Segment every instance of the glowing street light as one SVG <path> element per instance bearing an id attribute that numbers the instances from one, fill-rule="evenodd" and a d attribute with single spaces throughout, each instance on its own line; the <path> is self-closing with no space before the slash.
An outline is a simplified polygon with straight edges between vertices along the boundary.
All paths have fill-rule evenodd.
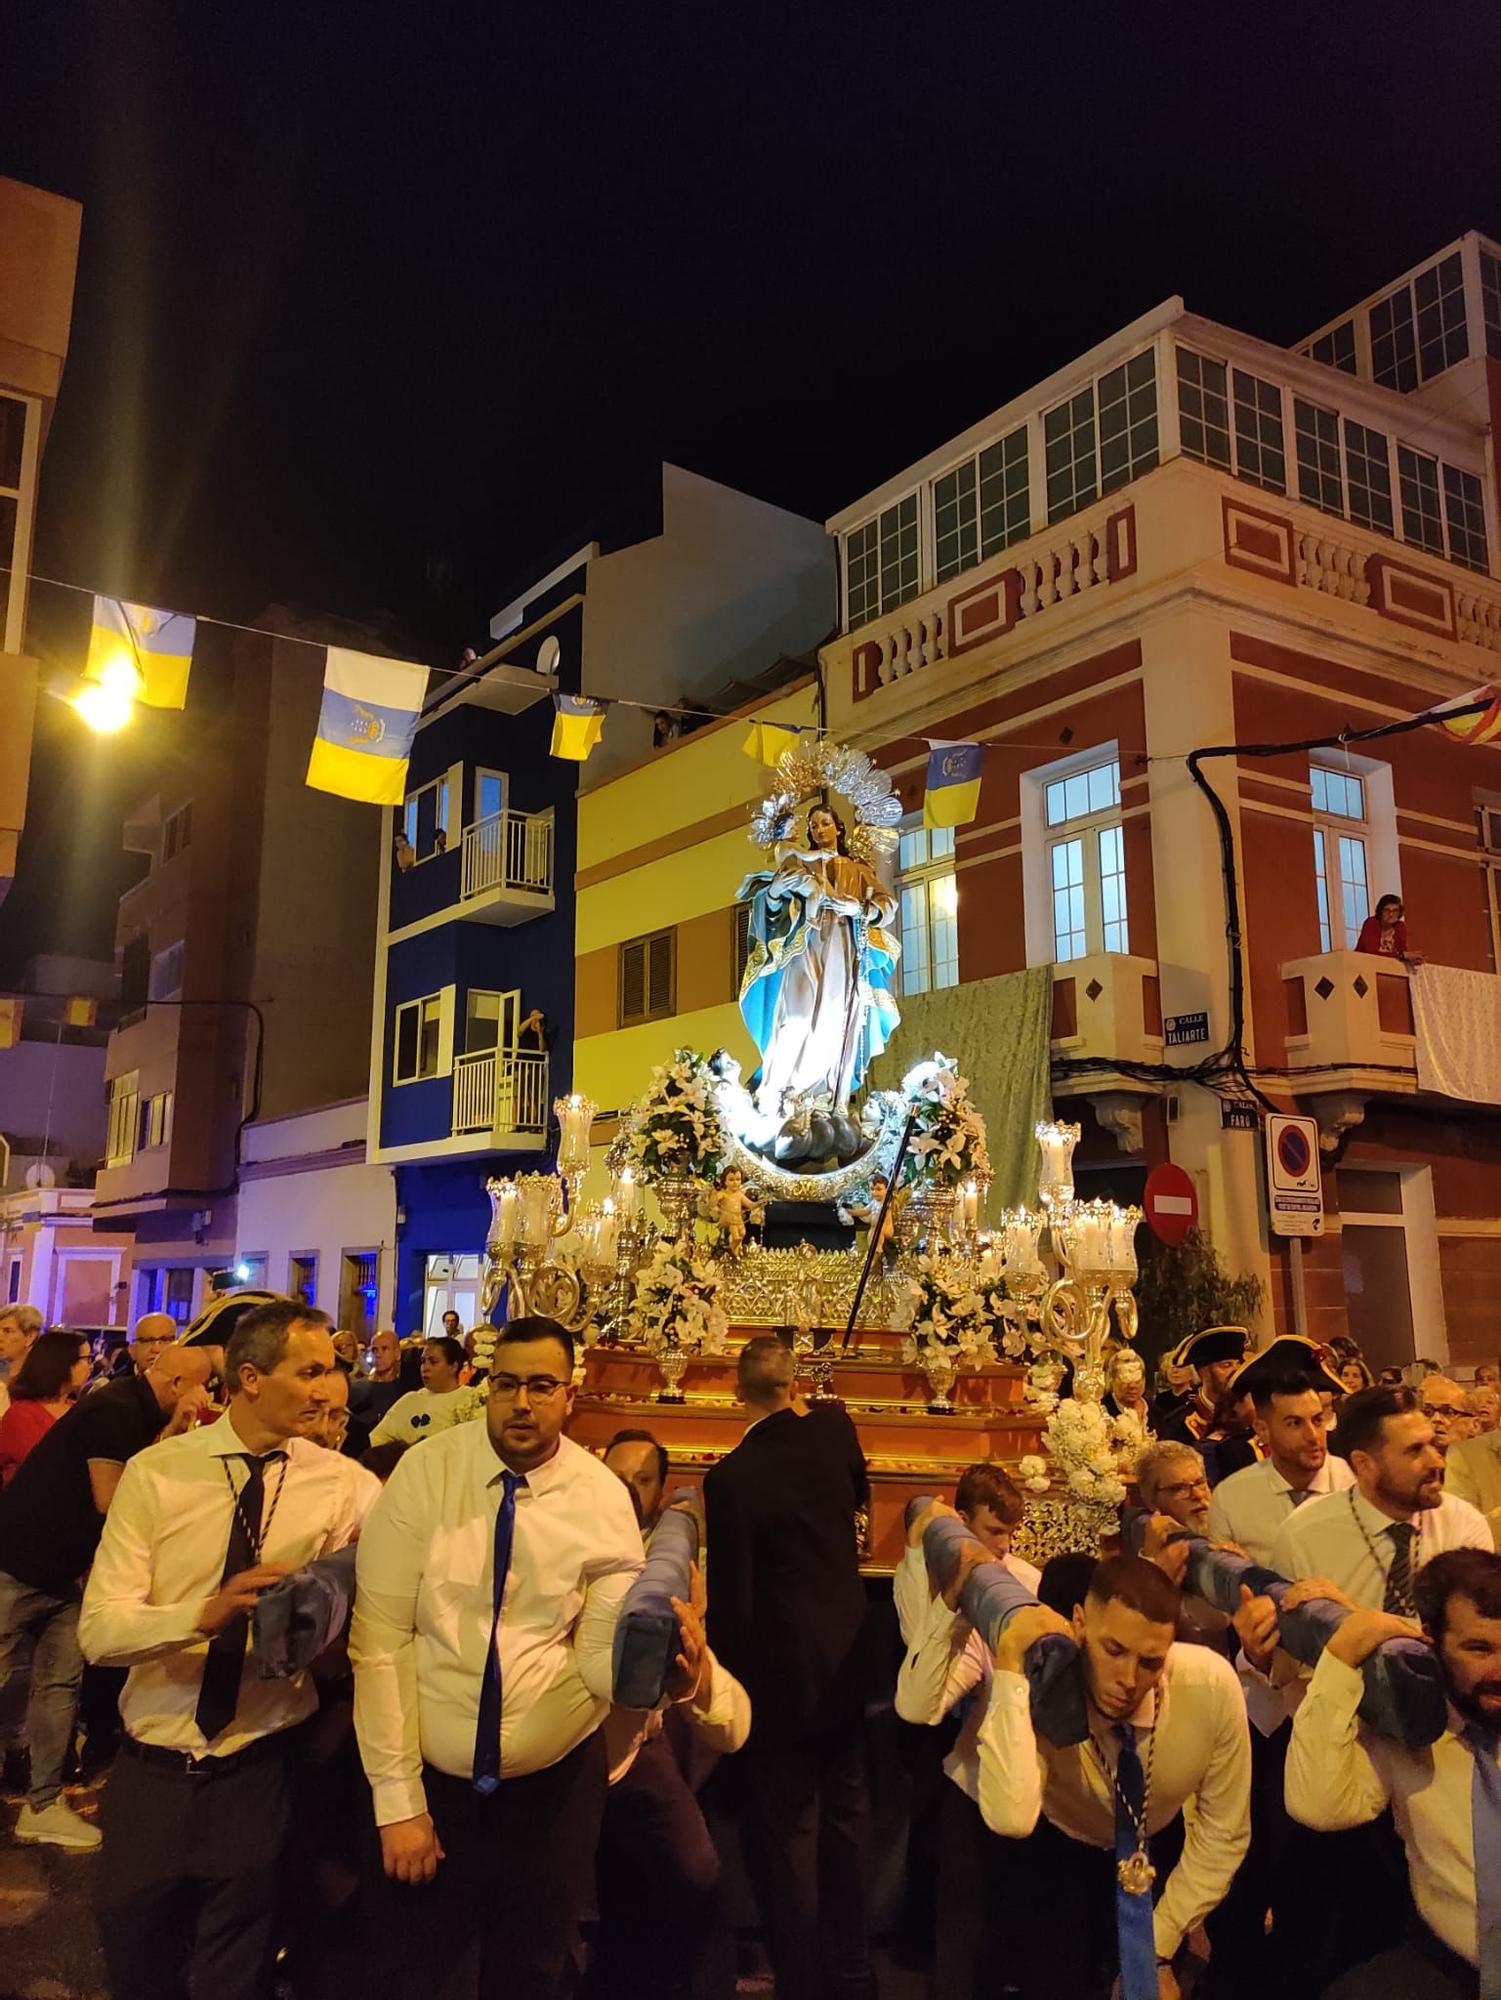
<path id="1" fill-rule="evenodd" d="M 115 734 L 134 720 L 135 704 L 132 691 L 116 682 L 102 682 L 88 681 L 70 698 L 72 706 L 90 728 L 99 734 Z"/>

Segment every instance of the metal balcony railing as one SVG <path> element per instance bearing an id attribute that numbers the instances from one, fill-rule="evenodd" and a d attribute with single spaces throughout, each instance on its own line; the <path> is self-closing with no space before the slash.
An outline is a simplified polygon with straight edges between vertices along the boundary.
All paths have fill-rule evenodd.
<path id="1" fill-rule="evenodd" d="M 553 888 L 553 813 L 527 814 L 506 810 L 492 815 L 463 830 L 461 896 L 465 901 L 501 890 L 547 896 Z"/>
<path id="2" fill-rule="evenodd" d="M 458 1056 L 454 1062 L 452 1126 L 453 1136 L 493 1132 L 541 1136 L 546 1132 L 548 1110 L 548 1058 L 544 1052 L 489 1050 Z"/>

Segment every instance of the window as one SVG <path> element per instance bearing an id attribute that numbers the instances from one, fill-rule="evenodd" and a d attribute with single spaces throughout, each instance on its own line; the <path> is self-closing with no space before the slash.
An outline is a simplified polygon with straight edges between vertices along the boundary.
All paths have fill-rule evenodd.
<path id="1" fill-rule="evenodd" d="M 1494 358 L 1501 359 L 1501 258 L 1482 248 L 1479 254 L 1483 316 L 1487 353 Z"/>
<path id="2" fill-rule="evenodd" d="M 139 1103 L 139 1147 L 143 1150 L 164 1145 L 170 1141 L 174 1094 L 170 1092 L 155 1093 Z"/>
<path id="3" fill-rule="evenodd" d="M 173 859 L 189 845 L 191 830 L 191 803 L 179 808 L 168 816 L 162 826 L 162 859 L 164 863 Z"/>
<path id="4" fill-rule="evenodd" d="M 440 1074 L 440 1053 L 442 1014 L 442 994 L 435 994 L 400 1005 L 396 1010 L 393 1082 L 397 1084 L 435 1077 Z"/>
<path id="5" fill-rule="evenodd" d="M 918 533 L 918 497 L 914 492 L 849 534 L 845 541 L 847 618 L 851 630 L 917 595 L 920 587 Z"/>
<path id="6" fill-rule="evenodd" d="M 470 989 L 466 997 L 464 1052 L 470 1054 L 499 1049 L 514 1050 L 519 1019 L 519 990 L 505 992 Z"/>
<path id="7" fill-rule="evenodd" d="M 20 1294 L 22 1263 L 21 1257 L 13 1257 L 10 1262 L 7 1290 L 7 1303 L 16 1303 Z"/>
<path id="8" fill-rule="evenodd" d="M 346 1251 L 341 1254 L 342 1274 L 339 1319 L 339 1326 L 352 1332 L 362 1349 L 374 1331 L 378 1305 L 378 1281 L 379 1253 L 375 1251 Z"/>
<path id="9" fill-rule="evenodd" d="M 505 810 L 508 783 L 507 774 L 489 769 L 480 769 L 475 772 L 475 821 L 483 821 L 494 817 Z"/>
<path id="10" fill-rule="evenodd" d="M 903 993 L 911 994 L 955 986 L 958 981 L 957 889 L 955 867 L 955 829 L 946 828 L 925 829 L 917 820 L 901 835 L 899 851 L 901 886 L 901 984 Z"/>
<path id="11" fill-rule="evenodd" d="M 668 929 L 620 944 L 618 970 L 618 1023 L 622 1028 L 666 1017 L 675 1012 L 676 930 Z"/>
<path id="12" fill-rule="evenodd" d="M 162 1309 L 180 1324 L 187 1324 L 193 1316 L 193 1300 L 195 1273 L 193 1267 L 169 1267 L 163 1273 L 164 1284 Z"/>
<path id="13" fill-rule="evenodd" d="M 316 1306 L 318 1258 L 316 1253 L 293 1254 L 289 1257 L 287 1295 L 312 1308 Z"/>
<path id="14" fill-rule="evenodd" d="M 1255 485 L 1279 493 L 1286 492 L 1286 467 L 1281 393 L 1277 386 L 1238 368 L 1233 370 L 1233 397 L 1237 476 Z"/>
<path id="15" fill-rule="evenodd" d="M 1418 275 L 1413 284 L 1416 308 L 1418 358 L 1420 371 L 1425 383 L 1469 355 L 1461 255 L 1458 251 Z"/>
<path id="16" fill-rule="evenodd" d="M 1314 765 L 1310 766 L 1310 789 L 1315 818 L 1313 837 L 1321 952 L 1336 949 L 1353 950 L 1366 917 L 1370 914 L 1369 875 L 1367 862 L 1365 781 L 1359 774 Z"/>
<path id="17" fill-rule="evenodd" d="M 19 607 L 20 593 L 24 579 L 16 577 L 16 545 L 21 524 L 21 494 L 28 412 L 39 411 L 41 405 L 13 396 L 0 394 L 0 651 L 19 642 L 19 631 L 12 640 L 9 635 L 12 605 Z"/>
<path id="18" fill-rule="evenodd" d="M 1445 463 L 1442 469 L 1445 510 L 1451 559 L 1465 567 L 1483 572 L 1489 569 L 1482 486 L 1479 477 Z"/>
<path id="19" fill-rule="evenodd" d="M 1155 467 L 1158 462 L 1158 434 L 1154 351 L 1149 348 L 1098 379 L 1100 493 L 1109 493 Z"/>
<path id="20" fill-rule="evenodd" d="M 1338 419 L 1335 413 L 1294 398 L 1295 441 L 1299 498 L 1328 513 L 1344 515 Z"/>
<path id="21" fill-rule="evenodd" d="M 1111 758 L 1046 781 L 1043 788 L 1043 820 L 1050 836 L 1048 844 L 1048 883 L 1051 900 L 1053 961 L 1061 964 L 1097 951 L 1128 952 L 1129 936 L 1118 758 Z"/>
<path id="22" fill-rule="evenodd" d="M 265 1253 L 237 1252 L 235 1259 L 236 1272 L 244 1275 L 239 1279 L 245 1286 L 264 1290 L 267 1283 L 268 1258 Z"/>
<path id="23" fill-rule="evenodd" d="M 1176 349 L 1179 392 L 1180 434 L 1183 452 L 1199 461 L 1228 469 L 1232 464 L 1226 365 L 1180 346 Z"/>
<path id="24" fill-rule="evenodd" d="M 982 560 L 1027 537 L 1031 530 L 1027 431 L 1024 425 L 979 453 L 980 554 Z"/>
<path id="25" fill-rule="evenodd" d="M 1350 519 L 1389 536 L 1394 531 L 1388 439 L 1384 434 L 1346 418 L 1343 425 Z"/>
<path id="26" fill-rule="evenodd" d="M 1311 342 L 1307 351 L 1313 359 L 1353 375 L 1357 374 L 1354 321 L 1346 320 Z"/>
<path id="27" fill-rule="evenodd" d="M 1416 347 L 1410 290 L 1405 286 L 1370 308 L 1368 316 L 1372 351 L 1372 375 L 1378 384 L 1409 392 L 1418 386 Z"/>
<path id="28" fill-rule="evenodd" d="M 1403 540 L 1441 556 L 1445 551 L 1439 492 L 1438 464 L 1436 460 L 1399 443 L 1398 450 L 1398 477 Z"/>
<path id="29" fill-rule="evenodd" d="M 139 1108 L 139 1071 L 133 1071 L 112 1079 L 109 1084 L 109 1105 L 107 1131 L 106 1164 L 111 1167 L 126 1164 L 134 1157 L 137 1137 Z"/>
<path id="30" fill-rule="evenodd" d="M 185 947 L 183 941 L 178 941 L 151 957 L 147 998 L 151 1000 L 165 1000 L 180 997 L 182 988 L 183 966 Z"/>
<path id="31" fill-rule="evenodd" d="M 738 998 L 742 988 L 750 951 L 749 931 L 752 906 L 748 903 L 739 903 L 732 912 L 732 949 L 731 986 L 732 996 Z"/>
<path id="32" fill-rule="evenodd" d="M 407 795 L 403 806 L 402 829 L 414 850 L 419 862 L 446 851 L 453 831 L 449 821 L 450 791 L 447 773 Z"/>
<path id="33" fill-rule="evenodd" d="M 1092 384 L 1044 415 L 1044 434 L 1048 522 L 1053 523 L 1087 505 L 1098 496 L 1094 394 Z"/>
<path id="34" fill-rule="evenodd" d="M 975 461 L 971 460 L 933 482 L 933 496 L 936 566 L 935 577 L 939 583 L 973 565 L 978 559 L 977 472 Z"/>

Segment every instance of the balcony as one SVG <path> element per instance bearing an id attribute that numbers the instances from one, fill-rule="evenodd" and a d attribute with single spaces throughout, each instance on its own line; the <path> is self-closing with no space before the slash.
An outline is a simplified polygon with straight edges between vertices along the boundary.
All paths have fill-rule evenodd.
<path id="1" fill-rule="evenodd" d="M 455 1137 L 471 1135 L 491 1148 L 507 1150 L 539 1150 L 547 1144 L 549 1060 L 545 1053 L 489 1050 L 455 1057 L 453 1073 L 452 1133 Z"/>
<path id="2" fill-rule="evenodd" d="M 550 810 L 537 814 L 501 811 L 463 830 L 459 914 L 465 918 L 510 927 L 553 910 L 554 816 Z"/>
<path id="3" fill-rule="evenodd" d="M 1055 1077 L 1054 1094 L 1089 1096 L 1097 1122 L 1113 1134 L 1122 1152 L 1138 1153 L 1143 1145 L 1142 1110 L 1154 1086 L 1123 1075 L 1114 1065 L 1121 1060 L 1152 1063 L 1162 1062 L 1164 1042 L 1157 961 L 1118 953 L 1098 953 L 1053 967 L 1051 1050 L 1055 1063 L 1061 1058 L 1099 1066 Z"/>
<path id="4" fill-rule="evenodd" d="M 1294 1081 L 1299 1097 L 1308 1099 L 1319 1124 L 1322 1147 L 1333 1151 L 1343 1133 L 1359 1122 L 1371 1095 L 1412 1095 L 1418 1090 L 1412 997 L 1407 966 L 1400 960 L 1341 950 L 1285 962 L 1281 967 L 1285 1005 L 1287 1063 L 1291 1066 L 1326 1066 Z"/>

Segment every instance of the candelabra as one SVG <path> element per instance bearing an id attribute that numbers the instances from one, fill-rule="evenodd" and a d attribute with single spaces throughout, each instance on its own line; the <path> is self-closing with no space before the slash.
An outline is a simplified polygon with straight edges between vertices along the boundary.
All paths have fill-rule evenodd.
<path id="1" fill-rule="evenodd" d="M 1126 1342 L 1134 1341 L 1137 1325 L 1136 1301 L 1130 1288 L 1138 1275 L 1133 1236 L 1141 1220 L 1141 1209 L 1099 1201 L 1086 1204 L 1073 1202 L 1050 1218 L 1051 1237 L 1065 1274 L 1049 1286 L 1042 1302 L 1041 1316 L 1045 1335 L 1074 1366 L 1074 1396 L 1081 1402 L 1100 1403 L 1107 1387 L 1103 1350 L 1113 1322 Z"/>
<path id="2" fill-rule="evenodd" d="M 491 1178 L 485 1185 L 493 1209 L 479 1306 L 487 1318 L 505 1291 L 508 1320 L 539 1312 L 578 1332 L 590 1322 L 603 1259 L 597 1218 L 591 1235 L 583 1235 L 573 1260 L 563 1261 L 555 1253 L 558 1243 L 579 1228 L 579 1192 L 589 1165 L 589 1136 L 597 1106 L 580 1092 L 556 1099 L 553 1108 L 560 1129 L 556 1173 L 521 1173 L 512 1178 Z"/>

